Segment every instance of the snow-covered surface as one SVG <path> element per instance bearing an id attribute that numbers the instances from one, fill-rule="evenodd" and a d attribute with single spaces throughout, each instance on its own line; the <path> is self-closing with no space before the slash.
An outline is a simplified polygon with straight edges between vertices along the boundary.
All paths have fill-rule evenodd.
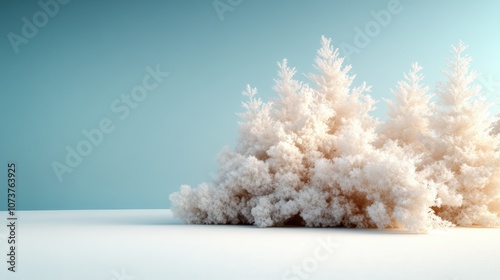
<path id="1" fill-rule="evenodd" d="M 101 210 L 95 211 L 18 211 L 18 273 L 8 272 L 6 263 L 7 245 L 6 241 L 7 229 L 5 225 L 0 230 L 1 265 L 0 279 L 45 280 L 100 280 L 231 279 L 385 279 L 439 279 L 443 280 L 482 279 L 500 279 L 500 228 L 455 228 L 445 231 L 434 231 L 427 234 L 414 234 L 398 230 L 365 230 L 338 228 L 259 228 L 252 226 L 222 226 L 184 225 L 173 217 L 169 210 Z M 0 212 L 2 221 L 6 224 L 6 212 Z M 300 271 L 293 270 L 296 265 Z"/>

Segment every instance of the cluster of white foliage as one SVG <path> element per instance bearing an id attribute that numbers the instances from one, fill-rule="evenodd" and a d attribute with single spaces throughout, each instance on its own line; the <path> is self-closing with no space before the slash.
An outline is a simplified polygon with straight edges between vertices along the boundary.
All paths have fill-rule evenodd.
<path id="1" fill-rule="evenodd" d="M 311 85 L 294 80 L 295 69 L 288 67 L 286 60 L 279 64 L 279 72 L 274 89 L 280 97 L 269 103 L 255 97 L 256 89 L 248 86 L 244 94 L 249 98 L 243 105 L 245 111 L 241 113 L 240 136 L 237 147 L 233 150 L 226 148 L 219 155 L 219 169 L 212 185 L 203 184 L 194 189 L 186 185 L 170 196 L 173 213 L 189 223 L 218 224 L 254 224 L 261 227 L 289 225 L 302 225 L 310 227 L 403 227 L 415 232 L 424 232 L 430 229 L 455 225 L 474 225 L 489 226 L 499 224 L 500 202 L 500 137 L 492 132 L 496 119 L 488 115 L 489 106 L 480 95 L 480 89 L 474 82 L 476 73 L 469 71 L 470 57 L 461 55 L 465 46 L 460 43 L 453 51 L 447 74 L 448 80 L 440 86 L 436 93 L 438 104 L 432 105 L 428 87 L 422 85 L 421 67 L 415 64 L 393 92 L 395 100 L 389 102 L 388 120 L 380 125 L 370 114 L 376 102 L 368 95 L 370 88 L 364 84 L 356 87 L 352 85 L 355 76 L 348 75 L 351 65 L 344 66 L 338 50 L 331 47 L 330 39 L 323 38 L 315 63 L 318 73 L 308 75 Z"/>
<path id="2" fill-rule="evenodd" d="M 499 119 L 498 119 L 494 130 L 493 133 L 498 134 L 500 134 L 500 114 L 498 117 Z"/>

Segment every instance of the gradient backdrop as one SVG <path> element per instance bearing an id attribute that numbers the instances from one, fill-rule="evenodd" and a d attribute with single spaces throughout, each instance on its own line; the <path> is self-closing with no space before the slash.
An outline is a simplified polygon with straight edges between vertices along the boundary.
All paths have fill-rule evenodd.
<path id="1" fill-rule="evenodd" d="M 2 86 L 0 96 L 0 208 L 6 210 L 7 162 L 14 161 L 18 166 L 18 209 L 30 210 L 63 209 L 169 208 L 168 195 L 184 184 L 196 185 L 210 179 L 217 166 L 214 158 L 224 145 L 234 145 L 237 137 L 237 114 L 241 109 L 242 93 L 247 83 L 258 88 L 260 96 L 265 99 L 273 97 L 272 87 L 277 68 L 276 62 L 288 57 L 290 66 L 297 67 L 299 75 L 313 71 L 312 64 L 322 35 L 333 38 L 333 44 L 338 47 L 343 43 L 361 47 L 360 52 L 350 56 L 356 85 L 364 81 L 373 86 L 372 95 L 377 99 L 390 98 L 390 90 L 416 60 L 424 67 L 425 82 L 432 88 L 441 80 L 451 46 L 461 39 L 471 47 L 467 51 L 473 58 L 473 68 L 484 75 L 485 95 L 497 104 L 492 110 L 499 113 L 500 68 L 499 1 L 440 1 L 422 0 L 340 1 L 253 1 L 249 0 L 191 1 L 93 1 L 73 0 L 51 8 L 52 14 L 44 18 L 42 6 L 36 1 L 2 0 L 0 6 L 0 78 Z M 96 129 L 101 121 L 107 117 L 115 129 L 103 137 L 70 173 L 63 174 L 61 183 L 51 166 L 55 161 L 64 164 L 68 146 L 74 150 L 85 138 L 81 131 Z M 124 111 L 117 112 L 111 106 L 125 106 L 121 95 L 129 96 L 148 74 L 147 66 L 170 74 L 124 117 Z M 375 24 L 375 14 L 389 6 L 399 11 L 383 22 Z M 370 42 L 355 43 L 356 31 L 368 27 Z M 36 32 L 26 26 L 24 31 L 30 38 L 20 39 L 27 21 L 41 25 Z M 384 120 L 385 106 L 381 101 L 374 115 Z"/>

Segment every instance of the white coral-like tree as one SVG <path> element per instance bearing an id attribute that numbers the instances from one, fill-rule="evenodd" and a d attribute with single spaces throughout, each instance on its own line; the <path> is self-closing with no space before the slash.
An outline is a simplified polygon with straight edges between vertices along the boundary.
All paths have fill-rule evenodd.
<path id="1" fill-rule="evenodd" d="M 500 134 L 500 115 L 497 116 L 497 121 L 493 131 L 494 134 Z"/>
<path id="2" fill-rule="evenodd" d="M 393 140 L 399 145 L 424 156 L 428 150 L 429 140 L 431 136 L 430 122 L 435 106 L 431 102 L 432 95 L 428 93 L 430 88 L 422 84 L 424 77 L 420 72 L 422 68 L 418 63 L 414 63 L 408 73 L 404 74 L 405 79 L 397 83 L 397 89 L 392 91 L 395 100 L 386 100 L 388 108 L 388 120 L 381 125 L 380 134 L 380 141 Z"/>
<path id="3" fill-rule="evenodd" d="M 288 225 L 300 225 L 312 227 L 403 227 L 412 231 L 423 232 L 433 228 L 452 225 L 449 221 L 455 221 L 452 210 L 442 209 L 443 197 L 453 200 L 459 194 L 446 192 L 448 181 L 436 175 L 439 170 L 451 175 L 455 171 L 446 163 L 421 165 L 422 155 L 427 146 L 439 146 L 430 132 L 430 106 L 426 87 L 421 85 L 420 66 L 414 65 L 406 81 L 399 84 L 399 93 L 391 111 L 391 120 L 384 124 L 381 133 L 377 132 L 378 123 L 371 115 L 375 102 L 368 94 L 370 88 L 365 83 L 353 87 L 354 76 L 349 75 L 350 65 L 344 66 L 338 50 L 332 48 L 330 40 L 323 37 L 315 63 L 317 73 L 308 75 L 311 85 L 294 80 L 296 70 L 288 66 L 286 60 L 278 64 L 279 70 L 274 90 L 278 93 L 278 98 L 267 103 L 256 97 L 257 90 L 248 86 L 243 94 L 249 98 L 243 105 L 245 110 L 241 115 L 239 142 L 234 150 L 227 148 L 218 155 L 219 169 L 211 185 L 203 183 L 195 189 L 184 185 L 179 192 L 170 195 L 174 214 L 189 223 L 218 224 L 254 224 L 261 227 Z M 498 190 L 498 181 L 489 183 L 488 191 Z M 426 152 L 427 157 L 437 158 L 436 153 Z M 461 196 L 459 202 L 449 204 L 461 208 Z M 435 213 L 442 213 L 445 219 Z"/>
<path id="4" fill-rule="evenodd" d="M 480 225 L 489 226 L 498 225 L 500 221 L 499 217 L 500 209 L 497 204 L 500 197 L 500 136 L 492 133 L 496 119 L 488 112 L 492 105 L 488 103 L 482 94 L 482 88 L 475 81 L 477 77 L 476 72 L 470 70 L 471 57 L 463 54 L 467 47 L 461 41 L 451 52 L 452 58 L 449 62 L 448 69 L 445 73 L 448 80 L 440 84 L 437 91 L 438 106 L 432 122 L 434 136 L 432 141 L 434 145 L 431 152 L 436 168 L 433 173 L 441 173 L 435 178 L 446 182 L 448 194 L 455 196 L 459 195 L 459 199 L 451 199 L 447 196 L 443 198 L 443 206 L 436 210 L 441 217 L 458 225 L 465 226 Z"/>

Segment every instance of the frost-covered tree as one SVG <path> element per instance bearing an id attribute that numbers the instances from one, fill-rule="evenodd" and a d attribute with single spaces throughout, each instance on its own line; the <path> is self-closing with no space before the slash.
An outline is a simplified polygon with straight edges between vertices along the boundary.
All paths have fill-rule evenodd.
<path id="1" fill-rule="evenodd" d="M 395 100 L 386 100 L 388 108 L 388 119 L 380 128 L 381 140 L 389 139 L 395 141 L 401 146 L 407 146 L 417 153 L 426 154 L 427 150 L 426 145 L 431 134 L 429 124 L 434 108 L 433 104 L 430 102 L 432 95 L 428 94 L 429 87 L 422 84 L 423 76 L 420 72 L 423 68 L 417 63 L 413 63 L 409 72 L 403 75 L 405 79 L 397 83 L 397 89 L 392 91 Z"/>
<path id="2" fill-rule="evenodd" d="M 500 115 L 497 116 L 498 119 L 495 125 L 493 132 L 495 134 L 500 134 Z"/>
<path id="3" fill-rule="evenodd" d="M 439 216 L 458 225 L 466 226 L 477 225 L 490 226 L 499 224 L 499 215 L 498 200 L 500 196 L 500 137 L 491 133 L 495 119 L 489 113 L 490 106 L 481 95 L 481 87 L 474 83 L 477 74 L 469 69 L 471 58 L 463 53 L 466 47 L 461 41 L 452 51 L 452 56 L 446 73 L 447 81 L 440 84 L 437 93 L 439 107 L 432 122 L 432 126 L 434 133 L 432 155 L 435 162 L 434 179 L 445 183 L 447 187 L 447 195 L 439 198 L 443 201 L 441 207 L 435 209 Z"/>
<path id="4" fill-rule="evenodd" d="M 376 131 L 377 121 L 370 116 L 375 103 L 368 93 L 370 88 L 364 84 L 353 86 L 354 76 L 348 74 L 351 67 L 343 65 L 344 58 L 340 57 L 337 49 L 332 49 L 330 40 L 323 37 L 322 44 L 315 62 L 317 73 L 308 75 L 311 85 L 294 80 L 295 69 L 288 67 L 286 60 L 279 64 L 278 78 L 274 89 L 278 94 L 278 98 L 272 102 L 265 102 L 255 97 L 256 90 L 248 86 L 244 93 L 249 99 L 242 104 L 245 110 L 241 115 L 239 143 L 234 151 L 225 148 L 219 156 L 219 170 L 211 186 L 205 183 L 194 189 L 188 186 L 182 186 L 180 192 L 171 195 L 172 209 L 175 214 L 189 223 L 222 224 L 231 223 L 255 224 L 262 227 L 295 224 L 308 226 L 389 227 L 404 227 L 414 231 L 425 231 L 430 228 L 450 225 L 434 214 L 433 207 L 441 206 L 437 196 L 438 189 L 434 183 L 426 179 L 426 174 L 417 170 L 415 153 L 409 152 L 390 140 L 380 147 L 373 145 L 378 138 Z"/>
<path id="5" fill-rule="evenodd" d="M 291 224 L 318 227 L 344 226 L 351 227 L 401 227 L 420 232 L 433 228 L 453 225 L 495 225 L 499 224 L 500 202 L 500 136 L 493 131 L 496 119 L 488 114 L 488 105 L 481 96 L 481 89 L 473 83 L 477 74 L 469 70 L 470 58 L 461 54 L 466 47 L 461 43 L 454 49 L 447 74 L 448 81 L 441 84 L 437 92 L 438 102 L 437 107 L 430 103 L 431 96 L 422 82 L 421 67 L 415 64 L 393 92 L 395 101 L 388 101 L 389 119 L 378 129 L 378 123 L 370 114 L 376 102 L 369 95 L 370 88 L 364 84 L 353 86 L 354 76 L 349 74 L 351 65 L 344 66 L 338 50 L 332 48 L 330 40 L 323 37 L 315 63 L 316 73 L 307 75 L 311 85 L 295 80 L 296 69 L 289 67 L 286 60 L 278 64 L 279 70 L 274 89 L 278 97 L 267 103 L 256 97 L 257 90 L 249 86 L 243 93 L 248 99 L 243 104 L 238 143 L 234 150 L 225 148 L 218 157 L 219 167 L 214 180 L 210 185 L 205 183 L 195 188 L 184 186 L 170 197 L 174 214 L 189 223 L 220 224 L 253 224 L 263 227 Z"/>

